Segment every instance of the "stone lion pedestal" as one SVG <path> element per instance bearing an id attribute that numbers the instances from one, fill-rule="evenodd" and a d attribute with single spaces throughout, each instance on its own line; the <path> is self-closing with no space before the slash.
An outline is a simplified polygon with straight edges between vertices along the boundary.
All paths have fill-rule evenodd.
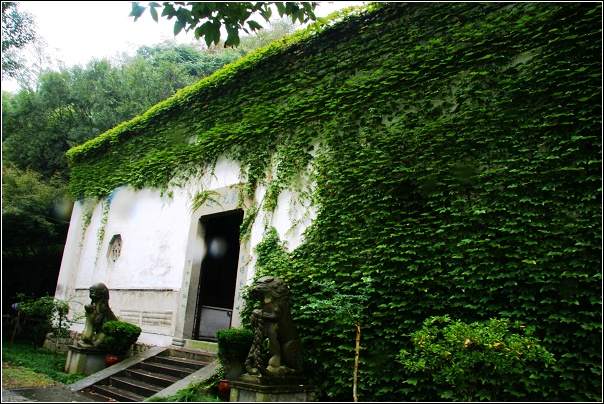
<path id="1" fill-rule="evenodd" d="M 105 336 L 103 332 L 103 326 L 106 322 L 117 320 L 117 318 L 109 306 L 109 290 L 104 283 L 95 283 L 89 289 L 89 296 L 92 302 L 84 307 L 86 320 L 81 341 L 69 347 L 65 368 L 65 373 L 73 373 L 89 375 L 104 369 L 106 365 L 105 361 L 106 351 L 103 347 Z"/>
<path id="2" fill-rule="evenodd" d="M 299 377 L 284 378 L 264 380 L 262 376 L 257 376 L 243 375 L 239 380 L 230 382 L 231 387 L 230 398 L 229 402 L 315 402 L 316 386 L 306 384 L 305 378 Z"/>
<path id="3" fill-rule="evenodd" d="M 246 372 L 237 380 L 230 381 L 230 402 L 302 402 L 315 401 L 316 386 L 306 384 L 306 379 L 302 374 L 302 345 L 293 323 L 290 311 L 290 290 L 282 279 L 274 276 L 264 276 L 257 280 L 250 293 L 251 298 L 258 301 L 259 307 L 253 310 L 251 321 L 254 334 L 253 343 L 245 363 Z"/>
<path id="4" fill-rule="evenodd" d="M 65 368 L 65 373 L 72 373 L 90 375 L 106 368 L 105 359 L 105 352 L 95 347 L 84 347 L 73 345 L 69 347 Z"/>

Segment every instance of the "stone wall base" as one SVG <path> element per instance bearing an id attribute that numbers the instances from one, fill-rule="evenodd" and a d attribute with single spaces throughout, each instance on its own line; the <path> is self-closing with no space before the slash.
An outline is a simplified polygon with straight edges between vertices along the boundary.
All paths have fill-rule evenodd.
<path id="1" fill-rule="evenodd" d="M 310 402 L 315 401 L 316 386 L 310 385 L 265 385 L 241 381 L 230 381 L 231 390 L 230 395 L 230 402 Z"/>
<path id="2" fill-rule="evenodd" d="M 75 345 L 79 339 L 81 339 L 78 333 L 70 330 L 68 336 L 65 338 L 56 338 L 53 333 L 48 333 L 44 342 L 43 347 L 47 350 L 53 353 L 67 354 L 69 346 Z"/>

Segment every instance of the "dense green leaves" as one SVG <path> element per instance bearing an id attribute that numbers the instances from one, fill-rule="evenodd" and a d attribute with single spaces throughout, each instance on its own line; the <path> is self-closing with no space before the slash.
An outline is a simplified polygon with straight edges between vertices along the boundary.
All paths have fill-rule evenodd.
<path id="1" fill-rule="evenodd" d="M 218 359 L 228 378 L 237 378 L 244 372 L 243 368 L 253 343 L 254 338 L 253 331 L 249 328 L 233 328 L 217 331 L 216 336 L 218 348 Z"/>
<path id="2" fill-rule="evenodd" d="M 54 293 L 71 213 L 71 202 L 66 185 L 55 178 L 48 182 L 43 180 L 40 174 L 29 170 L 25 171 L 5 166 L 2 173 L 2 228 L 3 234 L 2 247 L 3 289 L 2 304 L 7 307 L 15 302 L 16 292 L 25 292 L 29 295 L 38 297 Z"/>
<path id="3" fill-rule="evenodd" d="M 317 4 L 316 2 L 194 2 L 187 3 L 171 2 L 163 2 L 161 6 L 158 2 L 149 2 L 148 4 L 151 16 L 157 23 L 159 15 L 156 8 L 162 9 L 161 16 L 170 19 L 175 18 L 174 27 L 174 36 L 178 35 L 183 29 L 187 32 L 193 29 L 196 39 L 203 38 L 208 46 L 219 43 L 221 38 L 221 26 L 227 30 L 227 38 L 224 42 L 224 47 L 239 46 L 240 42 L 240 30 L 249 33 L 264 28 L 257 21 L 250 19 L 259 15 L 264 21 L 268 22 L 272 15 L 272 4 L 276 6 L 280 17 L 289 16 L 294 24 L 298 21 L 302 24 L 311 20 L 316 21 L 314 10 Z M 130 16 L 134 17 L 134 21 L 141 17 L 147 7 L 140 6 L 138 2 L 132 2 L 132 8 Z"/>
<path id="4" fill-rule="evenodd" d="M 424 396 L 426 390 L 434 390 L 443 400 L 451 399 L 455 401 L 510 401 L 534 399 L 539 400 L 541 391 L 539 374 L 545 368 L 554 364 L 555 360 L 552 354 L 547 351 L 525 326 L 518 322 L 512 324 L 506 319 L 491 319 L 487 321 L 467 324 L 458 320 L 453 322 L 447 315 L 428 318 L 424 323 L 422 328 L 412 334 L 413 347 L 411 351 L 401 350 L 398 359 L 410 376 L 405 382 L 413 385 L 417 391 L 413 398 L 421 400 Z"/>
<path id="5" fill-rule="evenodd" d="M 349 400 L 353 376 L 354 331 L 329 314 L 319 321 L 299 310 L 322 292 L 309 280 L 334 281 L 343 296 L 362 289 L 367 276 L 373 280 L 363 331 L 363 347 L 359 367 L 359 401 L 441 400 L 435 389 L 419 390 L 396 361 L 398 351 L 412 348 L 408 337 L 429 317 L 447 315 L 468 324 L 504 317 L 525 323 L 556 361 L 555 366 L 533 371 L 532 378 L 539 378 L 538 390 L 529 393 L 549 401 L 596 401 L 601 399 L 601 28 L 601 5 L 596 3 L 378 3 L 375 12 L 354 14 L 317 35 L 312 30 L 276 42 L 182 91 L 136 118 L 67 153 L 72 167 L 71 190 L 76 197 L 107 196 L 117 185 L 168 188 L 173 175 L 184 182 L 200 168 L 211 167 L 217 155 L 225 155 L 239 162 L 250 196 L 260 184 L 270 191 L 262 206 L 254 206 L 252 221 L 260 208 L 271 212 L 282 189 L 305 189 L 298 182 L 316 184 L 306 201 L 312 201 L 318 215 L 304 235 L 304 243 L 290 253 L 269 228 L 258 250 L 257 273 L 270 273 L 286 278 L 292 290 L 293 311 L 304 343 L 307 362 L 322 399 Z"/>
<path id="6" fill-rule="evenodd" d="M 116 320 L 114 321 L 108 321 L 102 324 L 102 331 L 105 335 L 103 342 L 107 347 L 108 352 L 115 355 L 123 355 L 127 354 L 128 350 L 131 349 L 138 339 L 142 330 L 138 325 L 123 321 Z"/>
<path id="7" fill-rule="evenodd" d="M 73 324 L 67 317 L 69 310 L 69 303 L 54 298 L 53 296 L 47 295 L 37 299 L 20 294 L 17 296 L 18 300 L 16 307 L 19 313 L 21 323 L 25 334 L 32 333 L 29 336 L 35 347 L 41 347 L 44 343 L 48 333 L 53 333 L 54 338 L 64 338 L 69 335 L 69 327 Z"/>

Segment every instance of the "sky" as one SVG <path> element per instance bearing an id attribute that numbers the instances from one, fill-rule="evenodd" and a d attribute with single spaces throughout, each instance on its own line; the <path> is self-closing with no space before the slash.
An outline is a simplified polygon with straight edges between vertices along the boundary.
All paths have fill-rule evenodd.
<path id="1" fill-rule="evenodd" d="M 76 2 L 58 1 L 19 1 L 19 10 L 31 13 L 36 20 L 37 32 L 47 43 L 47 52 L 55 59 L 63 61 L 66 66 L 80 65 L 84 66 L 93 58 L 113 57 L 122 52 L 133 54 L 136 49 L 142 45 L 154 45 L 173 38 L 179 43 L 189 43 L 195 40 L 192 32 L 187 34 L 183 31 L 174 38 L 173 31 L 173 21 L 160 16 L 158 24 L 151 17 L 148 10 L 135 22 L 133 17 L 128 16 L 132 7 L 130 1 L 80 1 Z M 368 2 L 321 1 L 314 13 L 319 17 L 324 17 L 336 10 L 353 5 L 362 5 Z M 13 91 L 19 90 L 16 82 L 2 80 L 2 90 Z M 148 1 L 140 1 L 140 6 L 147 6 Z"/>

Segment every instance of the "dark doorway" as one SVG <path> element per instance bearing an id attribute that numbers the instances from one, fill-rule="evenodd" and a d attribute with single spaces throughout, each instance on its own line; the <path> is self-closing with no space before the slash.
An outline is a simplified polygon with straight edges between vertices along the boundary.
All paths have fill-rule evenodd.
<path id="1" fill-rule="evenodd" d="M 232 212 L 204 217 L 200 219 L 205 241 L 206 251 L 202 260 L 200 282 L 197 301 L 196 318 L 193 339 L 202 340 L 216 340 L 216 332 L 221 329 L 226 329 L 230 328 L 235 293 L 239 253 L 239 232 L 243 219 L 243 211 L 238 210 Z"/>

